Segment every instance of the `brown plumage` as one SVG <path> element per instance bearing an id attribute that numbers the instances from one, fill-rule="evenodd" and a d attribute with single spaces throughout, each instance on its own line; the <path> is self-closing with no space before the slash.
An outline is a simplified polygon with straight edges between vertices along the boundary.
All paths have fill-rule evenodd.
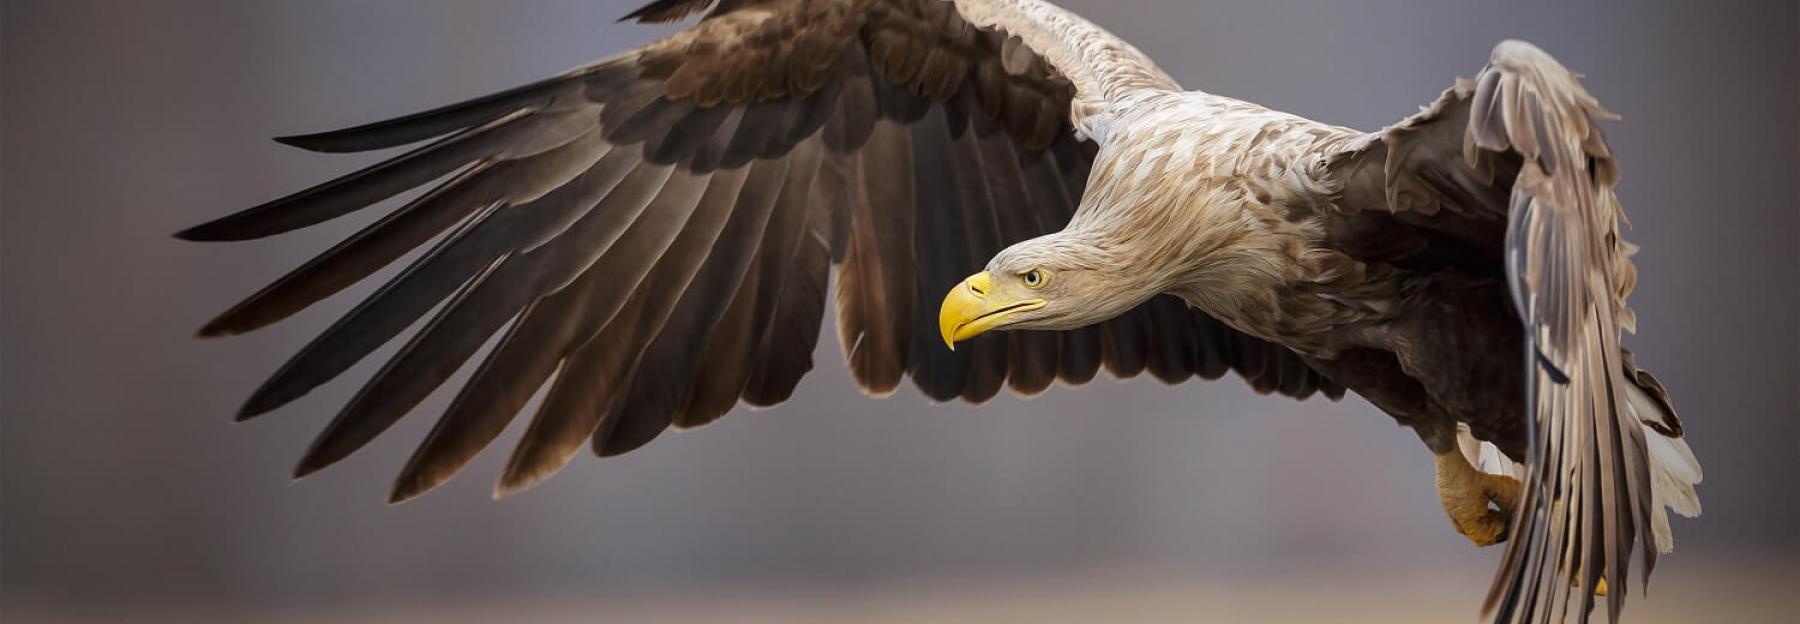
<path id="1" fill-rule="evenodd" d="M 890 394 L 906 376 L 932 400 L 988 401 L 1005 387 L 1026 395 L 1107 372 L 1174 382 L 1237 371 L 1258 391 L 1299 397 L 1355 391 L 1415 430 L 1439 458 L 1441 493 L 1457 527 L 1480 543 L 1511 539 L 1488 609 L 1495 621 L 1543 621 L 1590 614 L 1595 583 L 1612 577 L 1608 613 L 1617 618 L 1635 550 L 1643 545 L 1645 571 L 1670 541 L 1664 507 L 1692 515 L 1699 473 L 1663 390 L 1618 344 L 1634 320 L 1624 302 L 1636 277 L 1618 230 L 1617 167 L 1595 123 L 1606 115 L 1560 64 L 1527 43 L 1504 42 L 1476 81 L 1458 83 L 1423 112 L 1376 134 L 1329 126 L 1211 94 L 1184 90 L 1136 49 L 1080 18 L 1038 0 L 658 0 L 628 17 L 669 22 L 711 9 L 698 23 L 663 40 L 539 83 L 444 108 L 346 130 L 280 139 L 311 151 L 353 152 L 435 141 L 371 168 L 180 233 L 190 240 L 243 240 L 282 233 L 351 213 L 448 175 L 448 180 L 237 305 L 201 330 L 206 336 L 251 332 L 331 296 L 436 237 L 441 241 L 289 361 L 245 403 L 242 418 L 269 412 L 334 378 L 436 308 L 436 312 L 321 434 L 296 471 L 304 476 L 355 452 L 418 404 L 496 334 L 504 334 L 403 469 L 391 496 L 402 501 L 442 484 L 495 439 L 544 385 L 550 389 L 508 462 L 498 492 L 526 489 L 557 471 L 584 445 L 605 456 L 640 448 L 667 428 L 709 424 L 741 402 L 768 406 L 785 401 L 810 367 L 832 273 L 841 343 L 854 378 L 872 395 Z M 1519 470 L 1524 484 L 1463 469 L 1462 451 L 1487 442 Z"/>

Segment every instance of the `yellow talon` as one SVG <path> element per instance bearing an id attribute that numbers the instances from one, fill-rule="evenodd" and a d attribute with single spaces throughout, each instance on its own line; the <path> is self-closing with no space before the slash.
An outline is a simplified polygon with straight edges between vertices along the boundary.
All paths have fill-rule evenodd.
<path id="1" fill-rule="evenodd" d="M 1480 548 L 1505 541 L 1520 484 L 1509 476 L 1487 474 L 1477 471 L 1460 452 L 1453 451 L 1437 457 L 1437 485 L 1441 503 L 1458 532 L 1467 537 Z"/>
<path id="2" fill-rule="evenodd" d="M 1597 596 L 1608 596 L 1608 587 L 1606 579 L 1603 577 L 1598 579 L 1594 588 L 1594 594 Z"/>

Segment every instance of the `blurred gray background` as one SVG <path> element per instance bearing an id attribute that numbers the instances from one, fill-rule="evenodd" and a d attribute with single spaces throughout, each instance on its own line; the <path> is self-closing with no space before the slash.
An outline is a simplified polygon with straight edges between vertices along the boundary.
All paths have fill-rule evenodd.
<path id="1" fill-rule="evenodd" d="M 227 246 L 177 243 L 170 232 L 345 172 L 374 158 L 319 156 L 281 147 L 263 138 L 369 121 L 510 87 L 649 40 L 666 29 L 611 24 L 635 4 L 626 0 L 1 0 L 0 37 L 0 616 L 7 620 L 542 619 L 843 621 L 1161 619 L 1434 621 L 1471 619 L 1500 553 L 1473 549 L 1452 531 L 1433 495 L 1431 459 L 1414 436 L 1360 400 L 1303 403 L 1254 396 L 1236 378 L 1169 388 L 1150 381 L 1108 382 L 980 407 L 931 406 L 908 387 L 890 400 L 864 400 L 847 379 L 833 332 L 819 345 L 818 368 L 786 407 L 734 416 L 613 461 L 582 457 L 544 487 L 498 503 L 488 497 L 504 452 L 490 451 L 448 486 L 406 506 L 383 506 L 386 486 L 431 420 L 418 412 L 348 462 L 298 484 L 286 475 L 312 435 L 384 356 L 271 417 L 235 426 L 229 416 L 254 385 L 375 282 L 265 332 L 218 342 L 190 338 L 203 320 L 374 217 L 377 211 L 272 240 Z M 1630 613 L 1637 621 L 1797 621 L 1800 612 L 1800 384 L 1795 380 L 1800 344 L 1800 3 L 1770 2 L 1361 2 L 1068 0 L 1066 4 L 1137 44 L 1187 85 L 1367 130 L 1407 116 L 1460 76 L 1473 75 L 1499 39 L 1525 37 L 1559 57 L 1623 120 L 1606 128 L 1626 171 L 1621 193 L 1640 245 L 1639 336 L 1627 342 L 1671 388 L 1706 473 L 1703 520 L 1677 522 L 1678 550 Z"/>

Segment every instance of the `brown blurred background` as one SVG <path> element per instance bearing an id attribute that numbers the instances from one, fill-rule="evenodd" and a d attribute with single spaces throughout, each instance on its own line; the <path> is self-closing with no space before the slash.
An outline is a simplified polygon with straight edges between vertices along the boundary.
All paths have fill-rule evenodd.
<path id="1" fill-rule="evenodd" d="M 644 42 L 665 29 L 611 24 L 634 4 L 625 0 L 0 0 L 0 618 L 10 621 L 217 620 L 1018 621 L 1149 620 L 1438 622 L 1471 620 L 1499 552 L 1475 550 L 1451 530 L 1433 495 L 1431 460 L 1414 436 L 1360 400 L 1302 403 L 1253 396 L 1237 379 L 1167 388 L 1153 382 L 1107 383 L 981 407 L 930 406 L 909 388 L 882 402 L 862 399 L 847 379 L 835 339 L 822 341 L 817 368 L 790 404 L 663 439 L 623 459 L 579 459 L 548 485 L 500 503 L 488 498 L 503 452 L 489 452 L 448 486 L 406 506 L 383 506 L 386 486 L 431 419 L 417 413 L 349 462 L 292 485 L 286 475 L 310 437 L 382 358 L 266 419 L 233 426 L 229 414 L 264 376 L 376 282 L 262 333 L 219 342 L 190 338 L 204 319 L 374 217 L 375 212 L 255 244 L 197 245 L 171 240 L 173 230 L 315 183 L 373 158 L 318 156 L 280 147 L 263 137 L 366 122 L 512 86 Z M 1648 600 L 1633 602 L 1631 621 L 1800 622 L 1800 307 L 1800 3 L 1770 2 L 1230 2 L 1069 0 L 1066 4 L 1139 45 L 1187 85 L 1366 130 L 1398 120 L 1480 66 L 1501 38 L 1528 38 L 1587 76 L 1587 87 L 1625 120 L 1607 127 L 1627 174 L 1620 192 L 1641 245 L 1638 359 L 1668 382 L 1706 471 L 1701 521 L 1677 521 L 1678 553 L 1663 560 Z"/>

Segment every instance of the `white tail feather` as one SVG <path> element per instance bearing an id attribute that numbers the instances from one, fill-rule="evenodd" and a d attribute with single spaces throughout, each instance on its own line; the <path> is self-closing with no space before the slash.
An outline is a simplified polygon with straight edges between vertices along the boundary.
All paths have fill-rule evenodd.
<path id="1" fill-rule="evenodd" d="M 1694 486 L 1702 481 L 1703 470 L 1684 439 L 1664 435 L 1649 424 L 1655 423 L 1667 431 L 1672 419 L 1664 411 L 1660 403 L 1634 384 L 1626 384 L 1630 406 L 1642 425 L 1650 463 L 1652 483 L 1652 527 L 1658 551 L 1662 553 L 1672 552 L 1673 538 L 1668 516 L 1670 510 L 1685 517 L 1697 517 L 1701 512 L 1701 506 Z"/>

